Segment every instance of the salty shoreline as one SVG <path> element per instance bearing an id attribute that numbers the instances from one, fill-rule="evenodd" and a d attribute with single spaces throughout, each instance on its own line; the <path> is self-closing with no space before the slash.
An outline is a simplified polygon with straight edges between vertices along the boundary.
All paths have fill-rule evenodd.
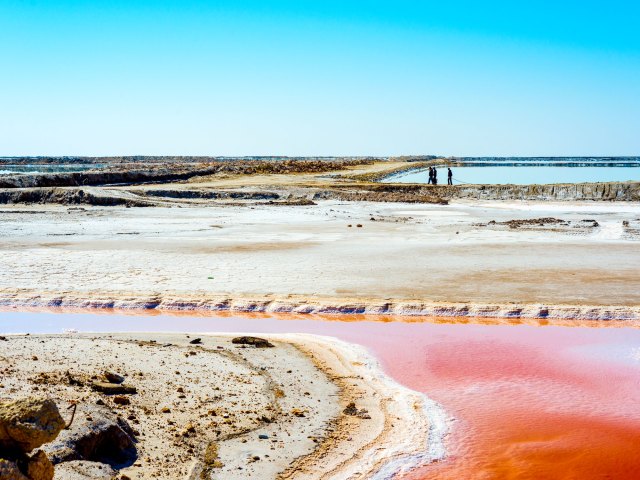
<path id="1" fill-rule="evenodd" d="M 233 479 L 249 478 L 257 467 L 263 477 L 301 479 L 390 478 L 394 473 L 425 465 L 444 456 L 443 442 L 447 419 L 440 407 L 423 395 L 400 386 L 384 374 L 375 360 L 362 348 L 327 337 L 300 334 L 272 335 L 266 337 L 277 346 L 269 349 L 233 349 L 228 334 L 201 334 L 202 344 L 190 345 L 188 336 L 177 334 L 69 334 L 62 335 L 13 335 L 0 345 L 4 362 L 11 360 L 13 368 L 3 379 L 2 397 L 24 396 L 41 390 L 42 382 L 68 371 L 81 380 L 103 369 L 118 369 L 138 383 L 139 395 L 132 396 L 131 406 L 119 409 L 140 424 L 135 427 L 145 433 L 139 440 L 140 461 L 121 471 L 134 473 L 139 478 L 156 475 L 176 477 L 170 465 L 161 460 L 167 455 L 179 455 L 183 444 L 202 455 L 203 444 L 216 441 L 222 467 L 214 472 Z M 267 381 L 231 393 L 241 405 L 235 408 L 225 399 L 215 409 L 229 409 L 230 420 L 207 427 L 201 419 L 210 381 L 222 389 L 218 394 L 234 389 L 233 384 L 217 382 L 204 373 L 204 367 L 217 368 L 216 379 L 228 374 L 239 379 L 268 376 Z M 56 383 L 46 389 L 46 394 L 63 401 L 83 399 L 83 403 L 94 401 L 97 394 Z M 167 420 L 178 427 L 188 422 L 183 440 L 162 442 L 162 423 Z M 186 383 L 182 394 L 171 405 L 171 393 L 163 385 L 170 389 L 177 379 Z M 144 356 L 154 356 L 167 366 L 146 371 Z M 265 414 L 271 417 L 268 421 L 257 421 L 242 414 L 246 401 L 257 418 Z M 203 464 L 190 462 L 190 473 L 182 472 L 180 478 L 200 472 Z M 173 375 L 173 368 L 186 369 L 187 377 Z M 350 414 L 341 413 L 353 401 L 357 410 Z M 153 412 L 163 404 L 171 408 L 167 413 Z M 275 444 L 258 439 L 259 434 L 274 439 Z M 109 362 L 100 353 L 105 347 L 109 353 Z M 178 361 L 182 351 L 189 360 Z M 150 392 L 162 395 L 156 401 Z M 158 406 L 145 406 L 150 401 Z M 209 439 L 217 427 L 217 435 Z"/>

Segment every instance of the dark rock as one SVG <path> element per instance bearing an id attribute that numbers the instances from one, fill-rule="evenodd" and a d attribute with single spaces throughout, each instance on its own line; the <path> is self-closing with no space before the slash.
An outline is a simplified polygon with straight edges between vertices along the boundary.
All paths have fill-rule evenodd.
<path id="1" fill-rule="evenodd" d="M 501 222 L 501 224 L 506 225 L 510 228 L 517 228 L 529 226 L 542 226 L 562 224 L 566 222 L 563 220 L 551 217 L 542 217 L 544 218 L 524 219 L 510 220 L 505 222 Z"/>
<path id="2" fill-rule="evenodd" d="M 66 371 L 65 375 L 67 379 L 68 384 L 72 386 L 83 386 L 84 384 L 83 382 L 73 377 L 70 371 Z"/>
<path id="3" fill-rule="evenodd" d="M 192 340 L 188 343 L 193 344 L 201 344 L 202 342 L 201 338 L 196 338 Z"/>
<path id="4" fill-rule="evenodd" d="M 74 421 L 69 429 L 63 431 L 54 442 L 47 444 L 43 448 L 48 454 L 54 464 L 76 460 L 83 460 L 108 464 L 116 468 L 121 468 L 133 464 L 137 457 L 134 434 L 129 424 L 121 417 L 106 407 L 89 404 L 78 405 L 78 410 Z"/>
<path id="5" fill-rule="evenodd" d="M 258 437 L 259 439 L 264 440 L 268 439 L 269 438 L 268 435 L 264 434 L 260 434 Z"/>
<path id="6" fill-rule="evenodd" d="M 355 416 L 362 419 L 369 419 L 371 418 L 366 409 L 358 409 L 355 404 L 352 402 L 347 405 L 347 407 L 343 410 L 343 414 L 351 416 Z"/>
<path id="7" fill-rule="evenodd" d="M 133 394 L 137 393 L 136 388 L 132 386 L 124 384 L 117 384 L 101 382 L 93 382 L 91 386 L 93 390 L 95 390 L 107 394 L 111 395 L 118 394 Z"/>
<path id="8" fill-rule="evenodd" d="M 247 336 L 243 336 L 241 337 L 237 337 L 232 339 L 232 344 L 252 345 L 258 348 L 271 348 L 275 346 L 265 339 L 257 337 Z"/>
<path id="9" fill-rule="evenodd" d="M 114 384 L 122 384 L 125 380 L 124 376 L 118 374 L 113 372 L 107 371 L 105 371 L 104 376 L 104 377 L 107 381 L 108 382 Z"/>
<path id="10" fill-rule="evenodd" d="M 356 407 L 355 403 L 352 402 L 347 405 L 347 407 L 343 410 L 343 414 L 348 415 L 354 416 L 357 415 L 358 411 L 357 407 Z"/>

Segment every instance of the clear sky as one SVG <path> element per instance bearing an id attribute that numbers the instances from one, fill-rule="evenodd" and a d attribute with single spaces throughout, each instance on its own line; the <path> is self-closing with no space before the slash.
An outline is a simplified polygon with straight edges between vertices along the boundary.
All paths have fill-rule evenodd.
<path id="1" fill-rule="evenodd" d="M 465 1 L 238 0 L 220 1 L 172 0 L 143 1 L 129 0 L 0 0 L 0 155 L 94 155 L 151 154 L 220 155 L 380 155 L 417 154 L 470 155 L 640 155 L 640 1 Z"/>

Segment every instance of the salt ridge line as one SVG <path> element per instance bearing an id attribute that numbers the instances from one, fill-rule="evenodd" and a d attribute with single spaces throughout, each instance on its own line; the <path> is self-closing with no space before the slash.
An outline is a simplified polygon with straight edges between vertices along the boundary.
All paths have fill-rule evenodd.
<path id="1" fill-rule="evenodd" d="M 408 301 L 382 301 L 374 299 L 355 299 L 351 300 L 318 298 L 277 298 L 273 297 L 239 298 L 224 296 L 215 296 L 184 298 L 170 294 L 154 296 L 116 293 L 105 293 L 83 296 L 65 293 L 45 293 L 0 291 L 0 307 L 96 309 L 182 311 L 294 314 L 380 315 L 450 317 L 461 317 L 529 319 L 563 319 L 604 321 L 613 320 L 640 321 L 640 306 L 600 305 L 499 304 L 457 303 Z"/>

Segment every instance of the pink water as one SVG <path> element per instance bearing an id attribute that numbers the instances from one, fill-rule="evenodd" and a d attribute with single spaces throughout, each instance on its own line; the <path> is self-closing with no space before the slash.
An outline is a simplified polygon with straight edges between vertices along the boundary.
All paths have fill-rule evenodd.
<path id="1" fill-rule="evenodd" d="M 285 320 L 272 318 L 224 317 L 196 318 L 188 317 L 21 313 L 0 313 L 0 332 L 60 332 L 64 328 L 75 328 L 81 331 L 182 331 L 300 332 L 330 335 L 368 347 L 381 361 L 386 371 L 398 381 L 437 400 L 455 420 L 446 443 L 449 455 L 446 460 L 409 475 L 413 479 L 640 479 L 640 328 L 605 328 L 412 322 Z"/>

